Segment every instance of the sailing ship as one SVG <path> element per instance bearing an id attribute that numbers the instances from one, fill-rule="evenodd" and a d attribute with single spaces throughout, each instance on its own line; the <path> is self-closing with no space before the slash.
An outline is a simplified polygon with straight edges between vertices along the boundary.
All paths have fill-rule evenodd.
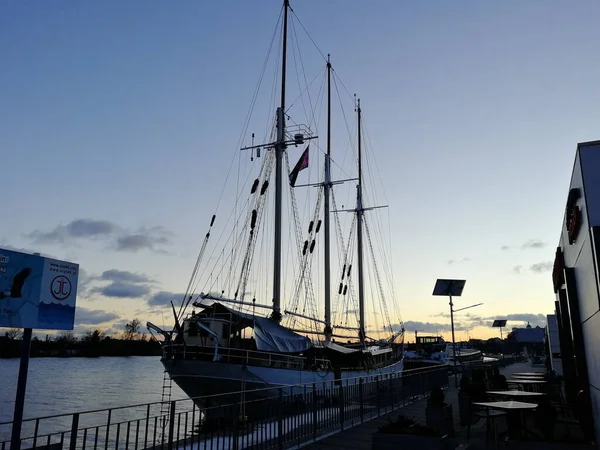
<path id="1" fill-rule="evenodd" d="M 390 244 L 378 246 L 373 242 L 385 234 L 371 231 L 366 220 L 371 211 L 385 206 L 365 206 L 365 162 L 361 101 L 349 95 L 356 114 L 356 131 L 350 140 L 356 176 L 337 181 L 332 178 L 332 84 L 339 85 L 329 57 L 324 58 L 322 95 L 327 104 L 326 148 L 320 149 L 318 137 L 310 125 L 297 125 L 291 118 L 291 107 L 286 102 L 286 83 L 289 22 L 296 15 L 285 0 L 277 27 L 281 22 L 280 99 L 275 111 L 275 120 L 265 144 L 252 144 L 242 148 L 250 157 L 252 169 L 261 161 L 258 178 L 249 177 L 234 197 L 234 210 L 215 248 L 219 249 L 206 258 L 217 219 L 213 214 L 180 309 L 171 304 L 176 326 L 169 332 L 149 322 L 148 329 L 162 335 L 163 364 L 170 377 L 192 398 L 214 394 L 276 388 L 311 383 L 334 385 L 346 380 L 402 373 L 404 330 L 395 299 L 384 286 L 393 273 L 388 259 L 384 275 L 373 258 L 377 248 L 391 252 Z M 323 160 L 322 177 L 316 184 L 297 185 L 298 174 L 312 164 L 315 154 Z M 307 218 L 303 227 L 296 196 L 298 189 L 313 195 L 315 206 L 305 208 Z M 351 208 L 338 208 L 334 190 L 339 186 L 351 186 Z M 305 146 L 297 164 L 290 170 L 288 152 Z M 289 214 L 284 214 L 284 195 L 288 187 L 284 181 L 284 168 L 289 172 Z M 347 236 L 341 225 L 343 215 L 349 223 Z M 331 254 L 335 248 L 340 254 L 335 265 Z M 376 317 L 382 319 L 379 328 L 372 324 Z M 266 220 L 271 209 L 274 214 L 272 221 Z M 218 245 L 222 239 L 228 239 L 225 246 Z M 338 237 L 335 243 L 331 236 L 335 231 Z M 272 297 L 271 305 L 263 300 Z M 334 287 L 334 276 L 340 281 Z M 373 282 L 367 293 L 368 281 Z"/>

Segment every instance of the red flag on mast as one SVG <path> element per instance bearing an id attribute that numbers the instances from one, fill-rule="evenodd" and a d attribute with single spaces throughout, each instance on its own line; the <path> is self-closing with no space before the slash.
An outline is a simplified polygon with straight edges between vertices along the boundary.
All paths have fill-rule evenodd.
<path id="1" fill-rule="evenodd" d="M 290 173 L 289 177 L 291 187 L 295 186 L 295 183 L 299 172 L 304 169 L 308 167 L 309 159 L 309 145 L 302 154 L 296 165 Z"/>

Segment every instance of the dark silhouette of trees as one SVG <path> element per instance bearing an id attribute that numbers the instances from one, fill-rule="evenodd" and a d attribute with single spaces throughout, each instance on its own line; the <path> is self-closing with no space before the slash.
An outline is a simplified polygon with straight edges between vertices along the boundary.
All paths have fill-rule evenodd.
<path id="1" fill-rule="evenodd" d="M 46 340 L 33 337 L 31 347 L 31 357 L 73 357 L 77 356 L 86 357 L 111 356 L 161 356 L 160 344 L 155 339 L 147 339 L 145 335 L 140 333 L 140 321 L 135 319 L 127 324 L 121 339 L 108 337 L 101 329 L 90 330 L 78 339 L 71 331 L 65 331 L 54 337 L 46 336 Z M 0 358 L 19 357 L 21 340 L 0 335 Z"/>
<path id="2" fill-rule="evenodd" d="M 129 322 L 125 325 L 124 339 L 129 340 L 133 340 L 140 337 L 140 328 L 141 322 L 137 318 Z"/>
<path id="3" fill-rule="evenodd" d="M 20 329 L 16 329 L 12 328 L 14 329 L 9 329 L 5 334 L 6 337 L 12 340 L 19 339 L 20 339 L 22 335 L 22 331 Z"/>

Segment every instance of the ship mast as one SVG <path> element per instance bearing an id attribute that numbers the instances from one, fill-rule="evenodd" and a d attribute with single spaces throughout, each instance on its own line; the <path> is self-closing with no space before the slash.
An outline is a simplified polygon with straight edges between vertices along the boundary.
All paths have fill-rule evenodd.
<path id="1" fill-rule="evenodd" d="M 283 156 L 289 144 L 296 146 L 319 137 L 312 134 L 306 126 L 296 125 L 297 131 L 293 137 L 288 137 L 286 127 L 286 116 L 285 112 L 286 88 L 287 53 L 288 15 L 290 8 L 289 0 L 284 0 L 282 40 L 282 64 L 281 93 L 280 104 L 276 111 L 276 138 L 274 142 L 244 147 L 240 150 L 250 150 L 260 148 L 264 148 L 275 152 L 275 173 L 274 238 L 273 269 L 273 287 L 271 319 L 279 323 L 282 319 L 281 306 L 281 279 L 282 257 L 282 220 L 283 172 Z"/>
<path id="2" fill-rule="evenodd" d="M 277 139 L 274 147 L 276 159 L 275 176 L 275 208 L 274 239 L 273 310 L 271 317 L 274 321 L 279 322 L 282 317 L 280 309 L 281 305 L 281 273 L 282 239 L 282 183 L 283 155 L 286 149 L 285 126 L 285 103 L 286 83 L 287 37 L 288 18 L 289 0 L 284 0 L 284 9 L 282 53 L 282 71 L 281 100 L 279 108 L 277 110 Z"/>
<path id="3" fill-rule="evenodd" d="M 357 197 L 356 213 L 357 219 L 357 246 L 358 268 L 358 287 L 359 309 L 359 339 L 364 346 L 365 338 L 365 318 L 364 295 L 363 253 L 363 239 L 362 232 L 364 211 L 362 201 L 362 163 L 361 120 L 361 114 L 360 99 L 358 99 L 357 106 L 358 134 L 358 174 Z"/>
<path id="4" fill-rule="evenodd" d="M 327 107 L 327 153 L 325 157 L 324 196 L 324 238 L 325 242 L 324 251 L 324 258 L 325 272 L 324 276 L 325 300 L 325 325 L 324 329 L 325 341 L 330 341 L 332 336 L 331 317 L 331 294 L 330 259 L 330 205 L 331 175 L 330 171 L 331 165 L 331 72 L 332 68 L 328 54 L 327 67 L 328 90 Z"/>

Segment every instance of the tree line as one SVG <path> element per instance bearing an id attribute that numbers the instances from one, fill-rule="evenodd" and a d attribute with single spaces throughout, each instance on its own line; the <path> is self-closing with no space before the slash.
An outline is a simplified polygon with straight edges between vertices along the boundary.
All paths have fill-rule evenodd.
<path id="1" fill-rule="evenodd" d="M 121 356 L 161 356 L 160 344 L 154 339 L 140 332 L 141 322 L 136 318 L 124 325 L 124 330 L 116 336 L 110 336 L 100 329 L 90 330 L 80 337 L 75 336 L 72 331 L 64 331 L 55 336 L 46 335 L 45 340 L 37 337 L 32 337 L 30 356 L 35 357 L 78 357 Z M 20 353 L 22 330 L 18 329 L 10 329 L 0 336 L 0 358 L 20 357 Z"/>

